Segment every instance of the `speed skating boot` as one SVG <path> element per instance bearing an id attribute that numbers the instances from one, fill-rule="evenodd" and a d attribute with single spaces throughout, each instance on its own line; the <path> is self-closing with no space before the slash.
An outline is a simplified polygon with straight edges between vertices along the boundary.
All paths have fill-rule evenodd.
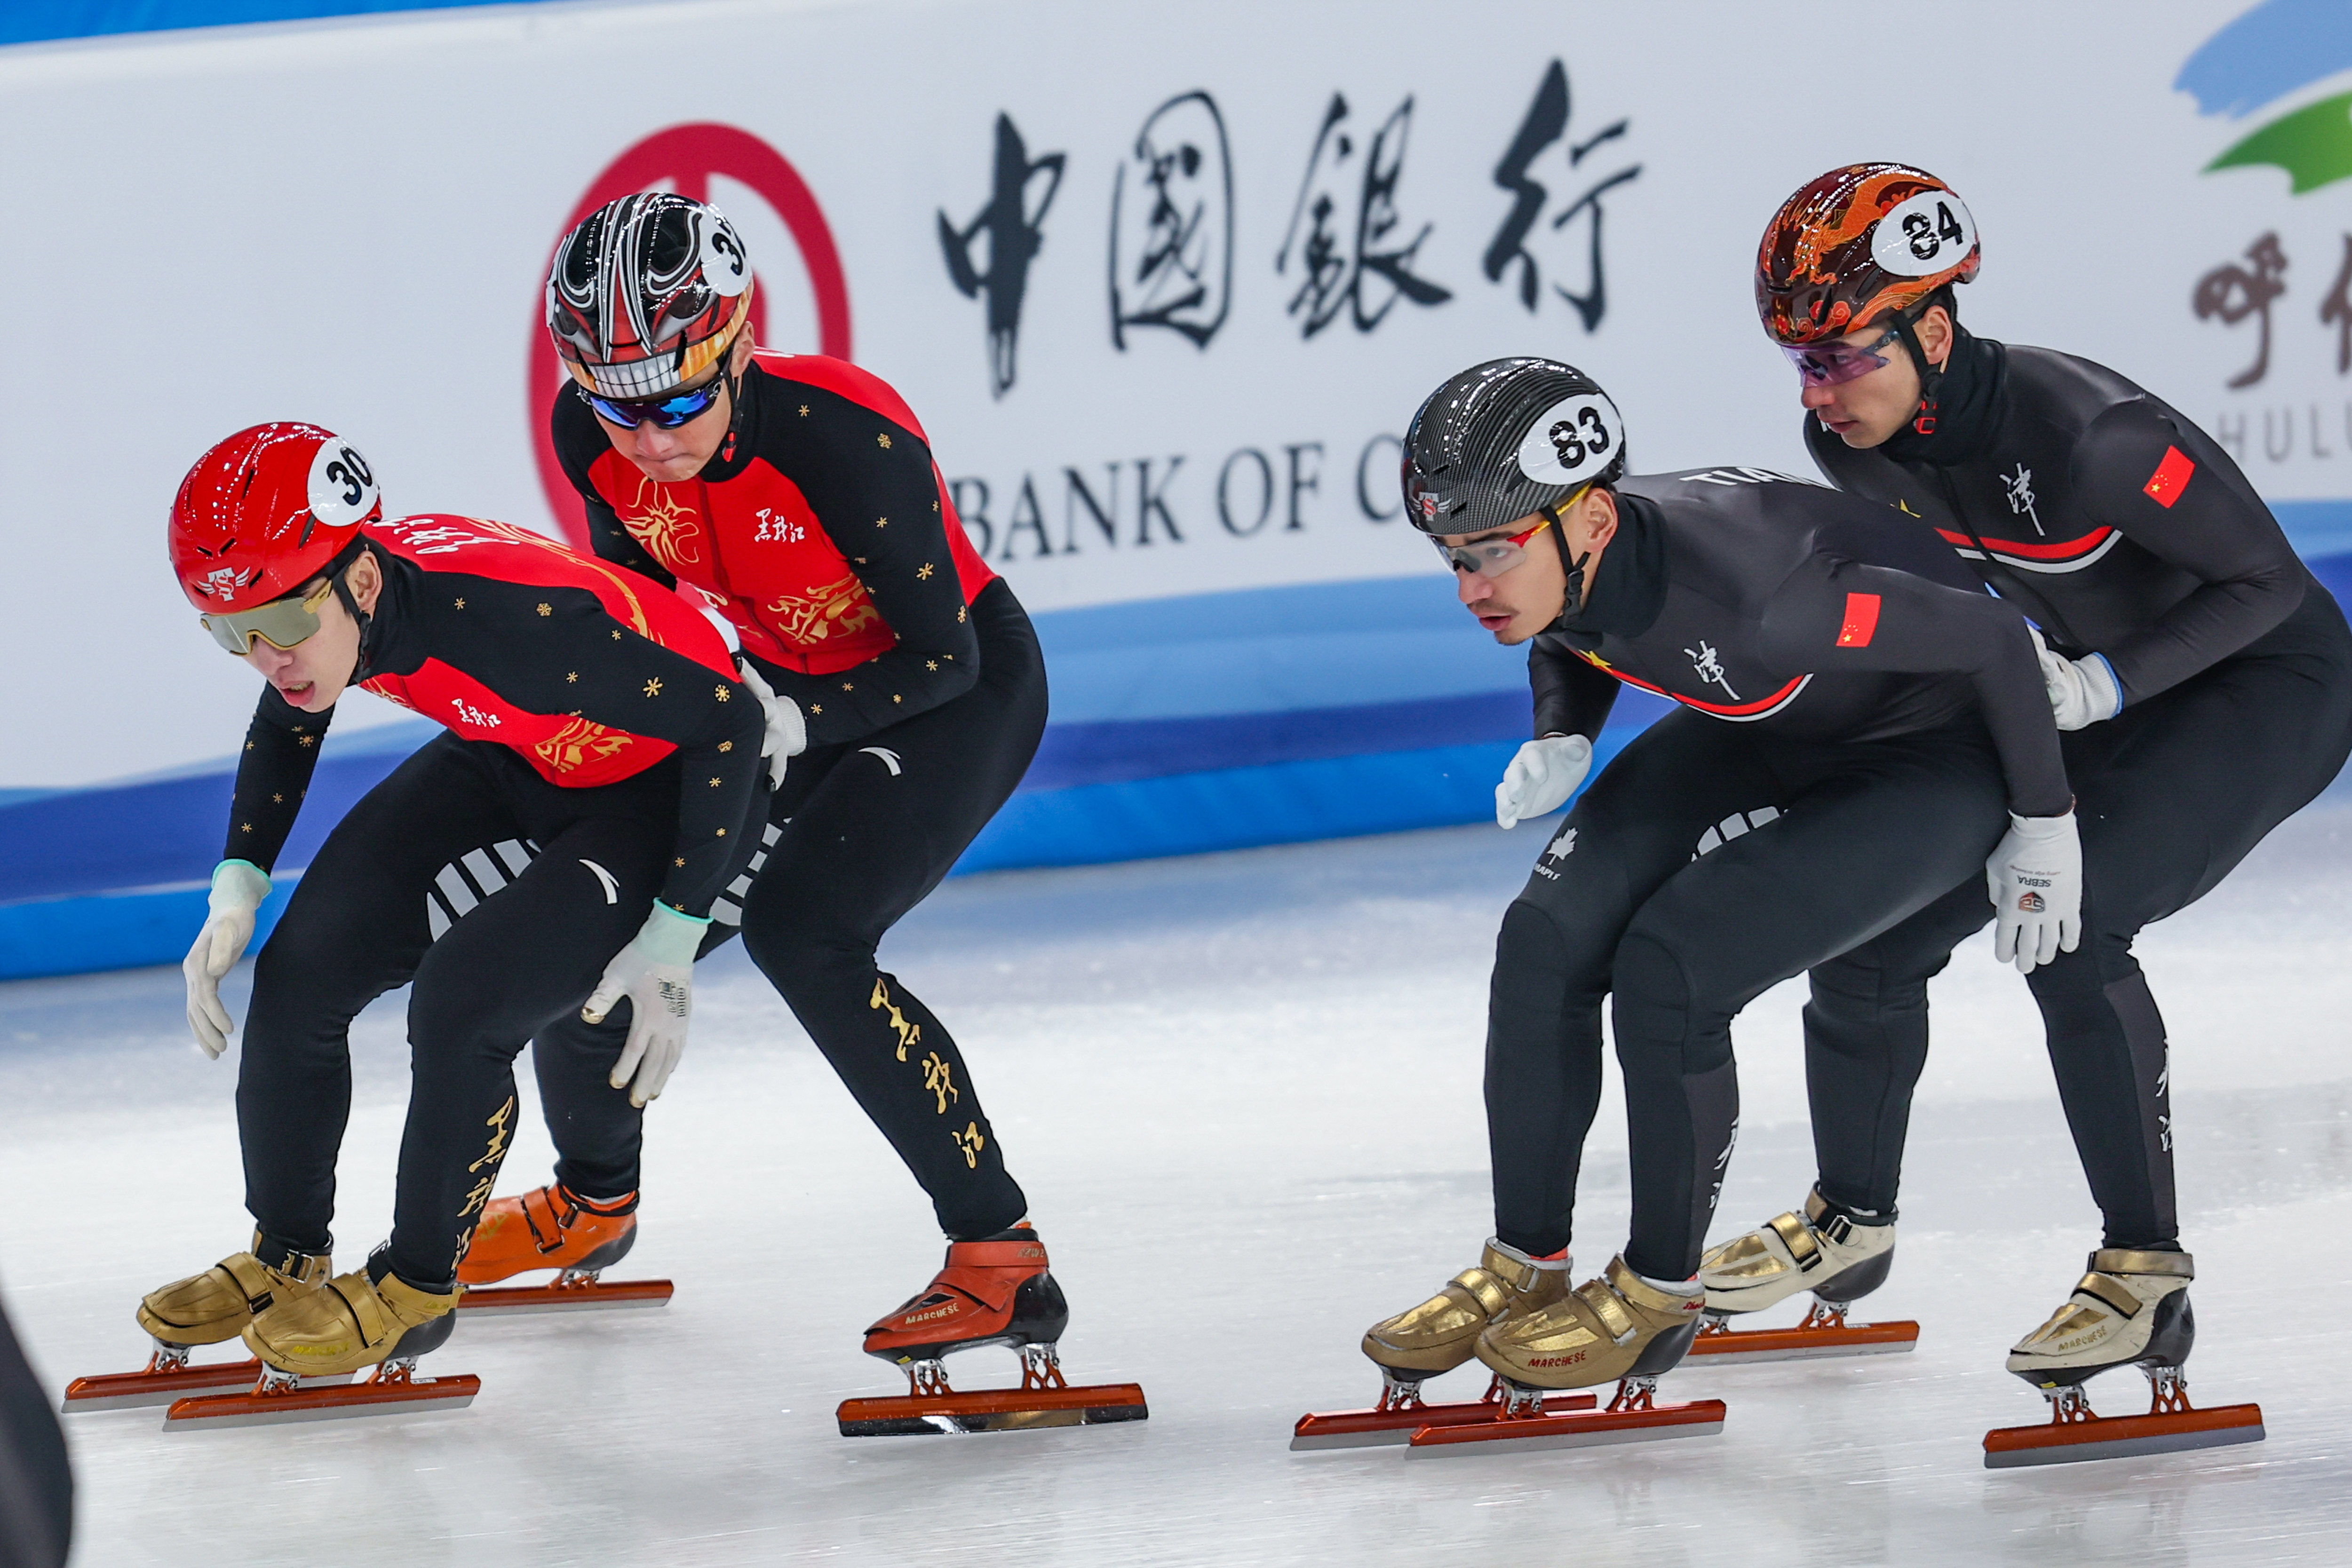
<path id="1" fill-rule="evenodd" d="M 1576 1389 L 1624 1379 L 1654 1378 L 1675 1366 L 1686 1351 L 1705 1302 L 1703 1291 L 1664 1291 L 1636 1276 L 1619 1257 L 1612 1260 L 1603 1274 L 1545 1306 L 1513 1314 L 1484 1330 L 1475 1344 L 1478 1360 L 1519 1389 Z"/>
<path id="2" fill-rule="evenodd" d="M 1456 1275 L 1436 1295 L 1370 1328 L 1361 1341 L 1362 1353 L 1383 1371 L 1383 1389 L 1378 1409 L 1407 1408 L 1421 1403 L 1421 1386 L 1427 1378 L 1452 1371 L 1475 1357 L 1480 1334 L 1513 1316 L 1557 1302 L 1568 1294 L 1570 1260 L 1566 1251 L 1540 1260 L 1490 1238 L 1477 1265 Z"/>
<path id="3" fill-rule="evenodd" d="M 2261 1440 L 2264 1435 L 2258 1405 L 2198 1409 L 2190 1406 L 2181 1372 L 2197 1332 L 2187 1290 L 2194 1276 L 2193 1259 L 2183 1252 L 2105 1249 L 2090 1253 L 2087 1271 L 2051 1319 L 2017 1343 L 2007 1359 L 2007 1367 L 2051 1400 L 2053 1421 L 2043 1426 L 1995 1430 L 1985 1438 L 1986 1464 L 1991 1468 L 2137 1455 Z M 2152 1384 L 2152 1407 L 2145 1416 L 2100 1417 L 2092 1413 L 2083 1385 L 2091 1377 L 2126 1364 L 2138 1365 Z"/>
<path id="4" fill-rule="evenodd" d="M 191 1352 L 195 1347 L 236 1340 L 257 1314 L 278 1301 L 320 1288 L 332 1270 L 329 1255 L 265 1249 L 263 1236 L 257 1230 L 251 1250 L 235 1254 L 208 1270 L 148 1292 L 135 1312 L 138 1323 L 155 1342 L 148 1366 L 137 1373 L 100 1375 L 72 1379 L 65 1392 L 61 1408 L 71 1412 L 169 1404 L 189 1394 L 252 1385 L 263 1369 L 248 1359 L 193 1365 Z"/>
<path id="5" fill-rule="evenodd" d="M 1050 1270 L 1046 1249 L 1026 1221 L 979 1239 L 950 1242 L 943 1266 L 925 1289 L 866 1330 L 864 1351 L 906 1371 L 910 1392 L 901 1398 L 845 1400 L 836 1413 L 845 1436 L 904 1435 L 1144 1419 L 1148 1415 L 1140 1388 L 1131 1384 L 1071 1388 L 1061 1373 L 1056 1344 L 1070 1318 L 1066 1300 Z M 955 1352 L 1000 1343 L 1018 1352 L 1024 1375 L 1020 1388 L 959 1395 L 950 1385 L 942 1360 Z"/>
<path id="6" fill-rule="evenodd" d="M 615 1199 L 583 1199 L 559 1182 L 514 1197 L 496 1198 L 488 1204 L 457 1270 L 457 1281 L 468 1287 L 489 1285 L 533 1270 L 558 1269 L 569 1276 L 591 1275 L 620 1261 L 633 1247 L 636 1231 L 635 1192 Z"/>
<path id="7" fill-rule="evenodd" d="M 457 1408 L 470 1404 L 480 1384 L 472 1376 L 435 1379 L 415 1376 L 415 1362 L 447 1341 L 462 1286 L 441 1291 L 419 1290 L 388 1272 L 378 1281 L 366 1269 L 333 1277 L 320 1288 L 277 1303 L 256 1317 L 244 1332 L 245 1343 L 263 1364 L 262 1377 L 249 1393 L 181 1399 L 169 1409 L 164 1426 L 171 1430 Z M 319 1386 L 321 1375 L 346 1375 L 372 1364 L 379 1367 L 373 1378 L 345 1386 Z"/>
<path id="8" fill-rule="evenodd" d="M 1690 1354 L 1721 1362 L 1770 1360 L 1908 1351 L 1916 1346 L 1917 1324 L 1910 1322 L 1849 1325 L 1845 1319 L 1852 1303 L 1882 1285 L 1892 1269 L 1896 1234 L 1892 1218 L 1874 1223 L 1823 1198 L 1815 1187 L 1799 1211 L 1780 1215 L 1758 1228 L 1708 1250 L 1702 1258 L 1698 1276 L 1706 1295 L 1706 1312 Z M 1801 1291 L 1811 1291 L 1815 1300 L 1799 1328 L 1729 1331 L 1725 1320 L 1771 1306 Z"/>

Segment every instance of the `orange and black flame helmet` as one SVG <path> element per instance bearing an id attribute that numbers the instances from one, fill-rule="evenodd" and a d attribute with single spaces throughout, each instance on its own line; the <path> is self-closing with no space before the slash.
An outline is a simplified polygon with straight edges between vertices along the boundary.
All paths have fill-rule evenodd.
<path id="1" fill-rule="evenodd" d="M 1969 282 L 1979 269 L 1980 247 L 1971 214 L 1948 184 L 1923 170 L 1897 163 L 1872 162 L 1845 166 L 1818 177 L 1789 197 L 1767 226 L 1759 248 L 1755 286 L 1758 308 L 1768 332 L 1782 345 L 1805 345 L 1853 332 L 1888 312 L 1906 313 L 1948 285 Z"/>

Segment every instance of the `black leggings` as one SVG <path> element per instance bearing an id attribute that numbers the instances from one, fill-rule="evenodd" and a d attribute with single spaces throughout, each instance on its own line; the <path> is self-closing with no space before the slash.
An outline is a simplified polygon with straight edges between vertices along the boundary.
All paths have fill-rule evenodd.
<path id="1" fill-rule="evenodd" d="M 2290 620 L 2241 653 L 2104 722 L 2062 737 L 2076 801 L 2086 870 L 2082 944 L 2027 977 L 2042 1013 L 2058 1089 L 2111 1248 L 2145 1249 L 2178 1242 L 2168 1040 L 2158 1009 L 2130 947 L 2139 930 L 2208 894 L 2273 828 L 2324 789 L 2352 751 L 2352 636 L 2334 599 L 2315 583 Z M 1927 982 L 1944 968 L 1954 947 L 1993 918 L 1982 877 L 1971 878 L 1885 936 L 1813 970 L 1805 1025 L 1809 1089 L 1821 1191 L 1835 1204 L 1893 1214 L 1913 1092 L 1925 1063 L 1928 1039 Z"/>
<path id="2" fill-rule="evenodd" d="M 1966 872 L 1980 873 L 2005 825 L 2003 777 L 1988 735 L 1973 718 L 1929 732 L 1853 745 L 1785 739 L 1685 710 L 1667 715 L 1628 746 L 1591 786 L 1541 857 L 1502 926 L 1492 985 L 1486 1076 L 1497 1238 L 1536 1256 L 1568 1245 L 1580 1153 L 1601 1089 L 1601 1002 L 1609 996 L 1628 1101 L 1633 1209 L 1627 1263 L 1645 1276 L 1680 1280 L 1694 1272 L 1737 1132 L 1738 1096 L 1728 1024 L 1758 994 L 1912 915 Z"/>
<path id="3" fill-rule="evenodd" d="M 512 1059 L 535 1032 L 578 1009 L 610 959 L 640 928 L 662 883 L 677 823 L 678 777 L 674 758 L 617 785 L 568 790 L 548 784 L 506 747 L 443 735 L 418 750 L 352 808 L 324 841 L 258 958 L 243 1044 L 236 1098 L 249 1207 L 271 1250 L 327 1251 L 334 1204 L 335 1165 L 350 1106 L 349 1021 L 379 995 L 413 979 L 407 1015 L 413 1083 L 401 1152 L 389 1265 L 419 1289 L 446 1289 L 491 1191 L 516 1126 Z M 454 861 L 505 841 L 531 841 L 540 853 L 434 940 L 428 893 Z M 626 1106 L 626 1094 L 598 1085 L 604 1098 Z"/>
<path id="4" fill-rule="evenodd" d="M 1014 1224 L 1026 1209 L 954 1040 L 927 1007 L 876 961 L 881 936 L 936 886 L 1021 780 L 1042 737 L 1047 710 L 1045 668 L 1033 629 L 1013 592 L 999 580 L 982 592 L 972 607 L 982 660 L 978 685 L 960 697 L 855 744 L 814 748 L 792 761 L 775 801 L 765 855 L 737 886 L 746 949 L 931 1199 L 940 1228 L 952 1239 L 980 1238 Z M 637 1187 L 642 1117 L 604 1088 L 625 1036 L 616 1020 L 587 1026 L 572 1012 L 539 1034 L 533 1059 L 558 1156 L 557 1177 L 583 1197 L 616 1197 Z M 732 936 L 733 927 L 714 924 L 705 953 Z"/>

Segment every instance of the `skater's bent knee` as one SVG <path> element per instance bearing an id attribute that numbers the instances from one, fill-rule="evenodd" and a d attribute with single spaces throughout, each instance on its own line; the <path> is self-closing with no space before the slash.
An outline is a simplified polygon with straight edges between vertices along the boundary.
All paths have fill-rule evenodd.
<path id="1" fill-rule="evenodd" d="M 1709 1071 L 1730 1059 L 1726 1024 L 1739 1004 L 1710 996 L 1695 965 L 1676 946 L 1655 932 L 1638 928 L 1627 934 L 1616 951 L 1612 977 L 1614 1030 L 1621 1056 L 1672 1050 L 1684 1073 Z"/>

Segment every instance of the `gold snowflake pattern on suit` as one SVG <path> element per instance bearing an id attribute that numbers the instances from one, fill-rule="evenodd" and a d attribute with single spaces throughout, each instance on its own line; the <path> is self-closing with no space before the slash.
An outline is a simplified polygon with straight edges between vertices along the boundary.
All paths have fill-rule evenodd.
<path id="1" fill-rule="evenodd" d="M 777 628 L 788 642 L 804 646 L 824 641 L 834 634 L 851 635 L 880 622 L 880 615 L 856 574 L 845 574 L 835 582 L 808 590 L 805 596 L 782 595 L 765 605 L 766 613 L 777 619 Z"/>
<path id="2" fill-rule="evenodd" d="M 634 742 L 635 737 L 582 718 L 573 718 L 570 723 L 532 747 L 535 755 L 559 773 L 568 773 L 591 761 L 607 758 Z"/>
<path id="3" fill-rule="evenodd" d="M 671 497 L 664 486 L 648 477 L 641 476 L 635 502 L 636 515 L 620 514 L 625 527 L 667 570 L 677 575 L 681 565 L 699 564 L 702 529 L 695 509 Z"/>

